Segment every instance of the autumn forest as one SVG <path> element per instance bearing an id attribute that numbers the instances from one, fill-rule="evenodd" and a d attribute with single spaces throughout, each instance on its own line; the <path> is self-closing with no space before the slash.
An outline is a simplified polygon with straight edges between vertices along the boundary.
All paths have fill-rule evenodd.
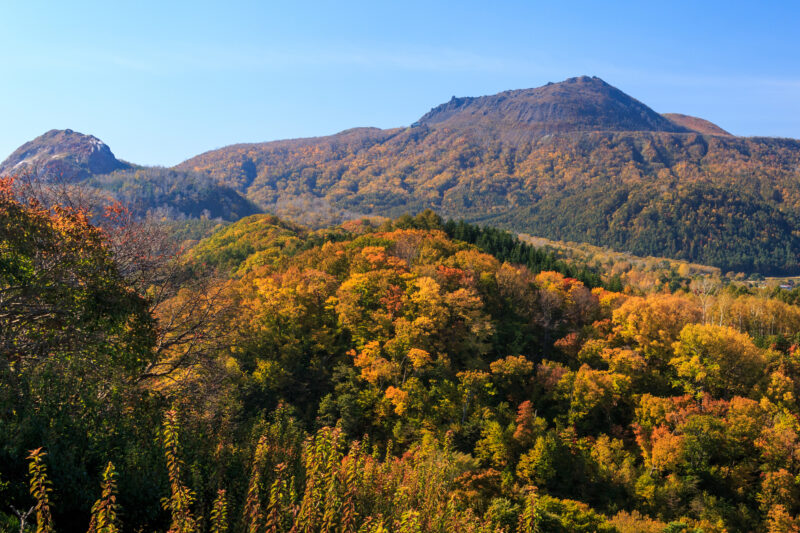
<path id="1" fill-rule="evenodd" d="M 168 531 L 174 533 L 215 532 L 651 532 L 796 531 L 800 526 L 797 479 L 800 475 L 800 293 L 740 281 L 685 263 L 658 262 L 638 269 L 604 257 L 567 258 L 553 248 L 532 245 L 505 231 L 442 218 L 431 210 L 392 219 L 369 216 L 314 230 L 267 214 L 251 215 L 231 224 L 206 219 L 180 225 L 139 216 L 120 203 L 110 203 L 98 214 L 69 202 L 48 203 L 6 178 L 0 188 L 0 481 L 0 531 Z"/>
<path id="2" fill-rule="evenodd" d="M 0 146 L 17 146 L 0 165 L 0 533 L 800 533 L 800 139 L 735 135 L 704 118 L 657 111 L 594 75 L 480 96 L 440 97 L 461 84 L 478 95 L 510 82 L 543 83 L 540 50 L 517 51 L 567 20 L 542 49 L 564 54 L 584 37 L 588 50 L 572 54 L 660 105 L 675 102 L 731 121 L 733 132 L 770 124 L 789 134 L 799 84 L 766 71 L 726 74 L 703 38 L 732 51 L 728 64 L 758 68 L 787 44 L 766 55 L 750 33 L 762 9 L 748 9 L 746 51 L 728 25 L 732 4 L 703 15 L 706 3 L 693 4 L 691 39 L 673 22 L 649 34 L 648 25 L 675 14 L 649 14 L 641 25 L 622 24 L 633 12 L 657 10 L 657 3 L 638 2 L 615 14 L 613 3 L 591 3 L 550 18 L 562 3 L 516 3 L 513 18 L 495 5 L 450 5 L 438 20 L 436 1 L 415 12 L 410 3 L 318 4 L 281 20 L 294 3 L 251 2 L 236 15 L 235 1 L 210 18 L 207 4 L 144 3 L 79 10 L 73 2 L 35 8 L 37 39 L 58 41 L 1 63 L 9 81 L 0 86 L 1 113 L 14 126 L 0 131 Z M 414 43 L 383 49 L 379 41 L 344 52 L 336 44 L 367 31 L 417 40 L 447 38 L 448 23 L 485 14 L 466 35 L 479 53 Z M 172 166 L 141 165 L 118 158 L 100 138 L 70 129 L 52 129 L 20 145 L 17 137 L 65 122 L 90 127 L 134 156 Z M 654 70 L 652 58 L 681 63 L 700 56 L 702 77 Z M 0 47 L 23 19 L 5 15 L 29 3 L 0 8 Z M 635 31 L 635 44 L 603 52 L 603 43 Z M 610 59 L 640 53 L 635 66 L 602 68 Z M 503 22 L 490 47 L 478 44 L 498 19 Z M 791 97 L 771 124 L 762 110 Z M 38 52 L 44 82 L 28 84 Z M 516 43 L 496 57 L 484 55 L 505 39 Z M 669 55 L 685 40 L 693 45 L 679 62 Z M 336 34 L 324 47 L 313 40 L 333 26 Z M 581 29 L 577 21 L 599 5 L 602 11 Z M 114 19 L 86 30 L 84 21 L 112 15 Z M 253 46 L 236 45 L 250 30 L 259 38 Z M 725 22 L 725 35 L 707 36 L 718 19 Z M 304 138 L 230 144 L 297 134 Z M 767 89 L 760 102 L 745 95 Z M 158 42 L 159 24 L 171 40 Z"/>

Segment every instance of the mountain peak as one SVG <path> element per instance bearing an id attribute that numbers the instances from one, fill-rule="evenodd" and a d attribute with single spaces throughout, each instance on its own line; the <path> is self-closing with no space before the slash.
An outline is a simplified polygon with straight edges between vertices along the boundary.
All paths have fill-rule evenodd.
<path id="1" fill-rule="evenodd" d="M 95 136 L 83 134 L 69 129 L 61 130 L 53 129 L 22 145 L 0 164 L 0 176 L 27 171 L 46 176 L 58 176 L 67 180 L 82 179 L 94 174 L 105 174 L 119 169 L 130 168 L 130 165 L 117 159 L 108 146 Z"/>
<path id="2" fill-rule="evenodd" d="M 430 127 L 466 131 L 479 136 L 513 142 L 526 141 L 549 134 L 579 131 L 649 131 L 688 132 L 688 129 L 665 118 L 647 106 L 597 77 L 579 76 L 556 83 L 552 83 L 536 88 L 506 91 L 490 96 L 453 98 L 448 102 L 434 108 L 422 117 L 416 124 Z"/>
<path id="3" fill-rule="evenodd" d="M 581 76 L 572 77 L 565 80 L 559 83 L 568 84 L 582 83 L 587 84 L 594 84 L 600 86 L 604 86 L 611 87 L 610 85 L 600 78 L 596 76 L 581 75 Z M 546 85 L 557 85 L 557 83 L 550 82 Z"/>

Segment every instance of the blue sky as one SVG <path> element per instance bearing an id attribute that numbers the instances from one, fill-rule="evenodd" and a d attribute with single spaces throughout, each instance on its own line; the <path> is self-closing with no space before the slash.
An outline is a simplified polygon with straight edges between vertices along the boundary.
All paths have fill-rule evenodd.
<path id="1" fill-rule="evenodd" d="M 597 75 L 660 112 L 680 112 L 704 117 L 738 135 L 763 135 L 800 138 L 800 2 L 648 2 L 394 1 L 162 2 L 45 2 L 30 0 L 0 4 L 0 159 L 24 142 L 52 128 L 69 128 L 100 137 L 120 158 L 143 164 L 173 165 L 193 155 L 228 144 L 330 134 L 355 126 L 392 127 L 406 125 L 451 96 L 472 96 L 540 85 L 578 75 Z"/>

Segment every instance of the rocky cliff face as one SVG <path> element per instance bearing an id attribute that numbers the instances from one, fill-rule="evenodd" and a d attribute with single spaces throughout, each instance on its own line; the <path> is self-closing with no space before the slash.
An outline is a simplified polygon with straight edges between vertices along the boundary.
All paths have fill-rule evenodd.
<path id="1" fill-rule="evenodd" d="M 11 175 L 24 172 L 31 172 L 40 177 L 47 178 L 58 178 L 69 181 L 84 179 L 93 175 L 104 174 L 131 167 L 131 165 L 117 159 L 108 146 L 96 137 L 67 129 L 65 130 L 52 130 L 24 144 L 9 156 L 0 166 L 0 175 Z"/>
<path id="2" fill-rule="evenodd" d="M 454 97 L 448 102 L 436 107 L 419 119 L 417 125 L 468 132 L 479 137 L 514 142 L 528 142 L 535 138 L 550 134 L 584 131 L 634 131 L 687 132 L 686 128 L 667 119 L 642 103 L 596 77 L 582 76 L 532 89 L 514 90 L 488 96 L 461 98 Z"/>

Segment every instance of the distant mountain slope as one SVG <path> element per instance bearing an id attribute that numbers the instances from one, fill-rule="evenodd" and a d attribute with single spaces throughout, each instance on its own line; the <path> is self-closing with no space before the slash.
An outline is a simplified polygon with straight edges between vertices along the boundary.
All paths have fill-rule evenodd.
<path id="1" fill-rule="evenodd" d="M 704 119 L 687 115 L 675 113 L 664 113 L 663 116 L 674 123 L 687 129 L 696 132 L 709 135 L 718 135 L 731 136 L 731 134 L 713 123 Z"/>
<path id="2" fill-rule="evenodd" d="M 483 222 L 554 239 L 593 243 L 639 254 L 668 256 L 740 271 L 796 272 L 800 242 L 796 234 L 800 204 L 800 141 L 772 139 L 753 139 L 666 133 L 576 133 L 535 140 L 525 146 L 481 145 L 457 133 L 431 130 L 424 126 L 390 134 L 366 147 L 331 136 L 309 145 L 251 145 L 228 155 L 224 151 L 182 164 L 181 168 L 203 171 L 240 190 L 266 210 L 282 214 L 302 212 L 302 205 L 319 205 L 354 213 L 394 216 L 431 207 L 443 215 Z M 238 183 L 228 180 L 228 176 L 241 177 L 240 162 L 245 161 L 254 179 Z"/>
<path id="3" fill-rule="evenodd" d="M 143 215 L 148 213 L 167 219 L 200 218 L 220 219 L 232 221 L 260 212 L 257 206 L 232 188 L 218 183 L 204 174 L 157 167 L 141 167 L 92 177 L 85 184 L 109 194 L 111 198 L 127 206 L 135 212 Z"/>
<path id="4" fill-rule="evenodd" d="M 351 217 L 366 214 L 393 216 L 432 207 L 444 216 L 486 223 L 553 239 L 586 242 L 644 255 L 667 256 L 737 271 L 771 273 L 800 273 L 800 141 L 764 138 L 742 138 L 723 135 L 696 118 L 677 124 L 596 78 L 583 77 L 539 88 L 471 99 L 458 99 L 433 109 L 410 128 L 386 130 L 361 128 L 326 137 L 234 146 L 208 152 L 182 163 L 177 168 L 201 172 L 239 191 L 266 210 L 308 223 L 315 221 L 308 214 L 322 211 Z M 689 131 L 689 126 L 716 132 L 712 135 Z"/>
<path id="5" fill-rule="evenodd" d="M 120 169 L 131 168 L 130 164 L 118 160 L 107 145 L 95 137 L 68 129 L 64 130 L 51 130 L 21 146 L 0 164 L 0 175 L 31 171 L 41 175 L 56 176 L 66 180 L 83 179 L 91 175 L 108 173 Z"/>
<path id="6" fill-rule="evenodd" d="M 55 183 L 72 185 L 81 184 L 88 188 L 94 203 L 103 205 L 118 200 L 140 215 L 149 213 L 172 219 L 208 217 L 235 220 L 258 212 L 258 208 L 234 189 L 218 183 L 207 175 L 179 170 L 135 166 L 117 159 L 108 146 L 97 138 L 67 129 L 50 131 L 23 145 L 0 164 L 0 175 L 19 175 L 45 186 Z"/>
<path id="7" fill-rule="evenodd" d="M 446 217 L 462 218 L 557 240 L 586 242 L 640 255 L 665 256 L 739 271 L 769 274 L 800 273 L 800 140 L 735 137 L 705 120 L 673 114 L 661 115 L 598 78 L 580 77 L 540 87 L 475 98 L 457 98 L 431 110 L 410 127 L 390 129 L 355 128 L 332 136 L 230 146 L 199 155 L 162 174 L 152 169 L 130 168 L 93 176 L 91 183 L 118 196 L 130 193 L 145 207 L 192 213 L 209 211 L 231 220 L 258 208 L 305 224 L 316 225 L 367 215 L 394 216 L 431 207 Z M 0 168 L 12 168 L 33 156 L 21 149 Z"/>

